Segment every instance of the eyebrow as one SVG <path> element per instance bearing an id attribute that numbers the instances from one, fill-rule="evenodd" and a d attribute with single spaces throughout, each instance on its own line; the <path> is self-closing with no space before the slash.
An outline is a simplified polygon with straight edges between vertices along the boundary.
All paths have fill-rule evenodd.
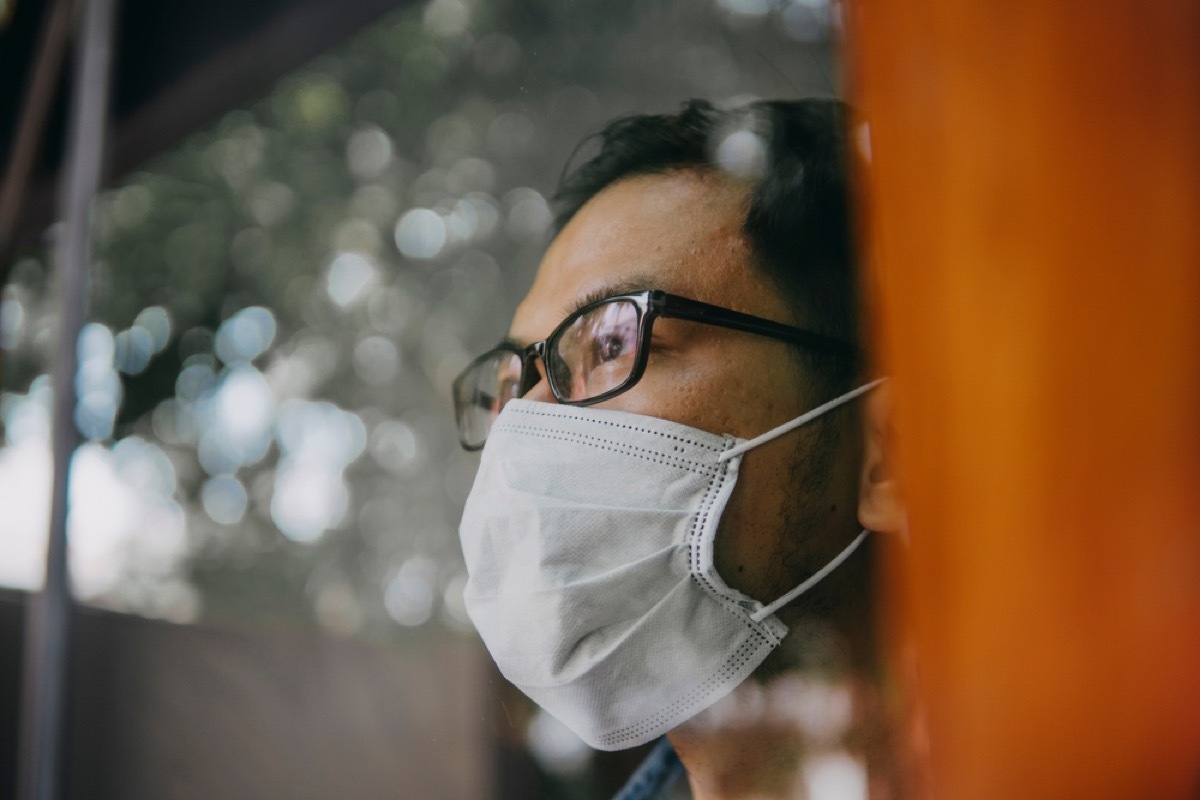
<path id="1" fill-rule="evenodd" d="M 521 342 L 510 336 L 506 336 L 501 339 L 497 347 L 511 347 L 523 351 L 528 345 L 525 343 Z"/>
<path id="2" fill-rule="evenodd" d="M 576 298 L 573 304 L 564 309 L 563 319 L 588 305 L 610 297 L 641 292 L 646 290 L 660 288 L 649 275 L 635 275 L 629 277 L 597 286 Z"/>
<path id="3" fill-rule="evenodd" d="M 589 304 L 615 296 L 637 293 L 643 291 L 662 288 L 659 281 L 653 278 L 646 272 L 602 284 L 576 296 L 576 298 L 564 305 L 560 312 L 561 320 L 565 319 Z M 517 348 L 522 350 L 528 346 L 528 342 L 521 341 L 509 335 L 502 339 L 500 344 Z"/>

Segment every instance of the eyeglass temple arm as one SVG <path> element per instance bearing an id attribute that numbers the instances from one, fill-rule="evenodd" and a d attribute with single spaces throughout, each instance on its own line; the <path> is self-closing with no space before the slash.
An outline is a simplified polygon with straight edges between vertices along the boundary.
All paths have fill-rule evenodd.
<path id="1" fill-rule="evenodd" d="M 803 345 L 817 350 L 860 358 L 863 354 L 860 348 L 844 340 L 759 318 L 748 314 L 661 292 L 654 292 L 651 296 L 651 304 L 658 306 L 660 316 L 690 320 L 764 336 Z"/>

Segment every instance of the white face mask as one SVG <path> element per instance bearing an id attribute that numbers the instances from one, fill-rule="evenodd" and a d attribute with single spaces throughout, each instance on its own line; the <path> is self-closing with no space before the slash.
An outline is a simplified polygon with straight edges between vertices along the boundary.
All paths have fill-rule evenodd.
<path id="1" fill-rule="evenodd" d="M 875 380 L 748 442 L 661 419 L 615 411 L 517 400 L 509 401 L 492 427 L 459 529 L 469 577 L 465 592 L 467 612 L 504 676 L 593 747 L 606 751 L 634 747 L 662 735 L 720 699 L 747 677 L 781 641 L 788 629 L 773 613 L 821 580 L 863 541 L 865 531 L 819 572 L 771 604 L 765 605 L 727 586 L 713 565 L 714 539 L 723 510 L 733 490 L 743 454 L 874 388 Z"/>

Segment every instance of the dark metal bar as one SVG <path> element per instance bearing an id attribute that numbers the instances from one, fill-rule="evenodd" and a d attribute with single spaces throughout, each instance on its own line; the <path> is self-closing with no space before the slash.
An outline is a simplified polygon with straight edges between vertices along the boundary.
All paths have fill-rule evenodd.
<path id="1" fill-rule="evenodd" d="M 26 641 L 26 673 L 24 683 L 20 796 L 26 800 L 56 800 L 62 795 L 62 772 L 66 725 L 65 704 L 68 678 L 70 627 L 72 607 L 68 570 L 67 523 L 68 468 L 79 438 L 73 418 L 77 400 L 74 385 L 77 368 L 77 340 L 86 315 L 90 253 L 91 204 L 100 184 L 108 103 L 113 24 L 114 0 L 80 0 L 86 4 L 77 41 L 66 171 L 61 197 L 61 216 L 65 224 L 58 248 L 61 283 L 61 324 L 54 373 L 53 446 L 54 468 L 51 515 L 44 588 L 31 602 Z"/>
<path id="2" fill-rule="evenodd" d="M 70 0 L 55 0 L 51 8 L 47 10 L 31 70 L 15 140 L 11 150 L 0 190 L 0 291 L 7 282 L 14 240 L 20 223 L 22 210 L 39 149 L 45 137 L 45 130 L 61 68 L 64 62 L 75 4 Z"/>

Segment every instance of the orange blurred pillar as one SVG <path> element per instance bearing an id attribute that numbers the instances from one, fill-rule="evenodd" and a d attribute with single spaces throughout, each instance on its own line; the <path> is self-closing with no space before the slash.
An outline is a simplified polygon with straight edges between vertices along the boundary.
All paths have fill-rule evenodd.
<path id="1" fill-rule="evenodd" d="M 919 683 L 931 741 L 932 795 L 941 798 L 1200 798 L 1200 4 L 1191 0 L 1060 2 L 1049 0 L 850 0 L 848 22 L 852 99 L 869 127 L 869 167 L 864 176 L 873 287 L 881 299 L 880 339 L 896 395 L 899 459 L 909 504 L 911 536 L 894 600 L 918 646 Z"/>

